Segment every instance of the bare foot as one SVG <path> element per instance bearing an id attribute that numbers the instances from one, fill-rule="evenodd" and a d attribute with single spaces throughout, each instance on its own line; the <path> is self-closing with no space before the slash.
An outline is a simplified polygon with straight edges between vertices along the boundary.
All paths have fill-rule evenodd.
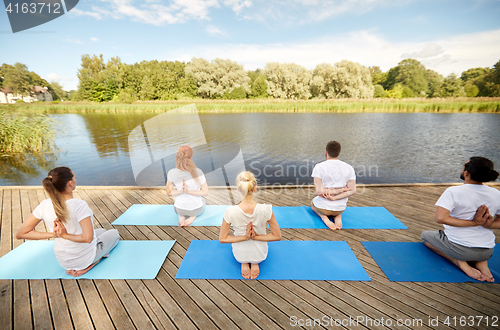
<path id="1" fill-rule="evenodd" d="M 456 264 L 465 274 L 474 279 L 481 281 L 485 281 L 486 277 L 477 269 L 470 266 L 466 261 L 462 261 L 456 260 Z"/>
<path id="2" fill-rule="evenodd" d="M 479 270 L 487 282 L 493 282 L 495 281 L 493 276 L 490 271 L 488 266 L 487 261 L 480 261 L 482 262 L 478 262 L 475 264 L 475 268 Z"/>
<path id="3" fill-rule="evenodd" d="M 84 274 L 94 267 L 99 261 L 92 264 L 86 268 L 82 270 L 68 270 L 65 272 L 69 275 L 73 275 L 72 276 L 76 277 L 80 276 Z"/>
<path id="4" fill-rule="evenodd" d="M 259 265 L 257 264 L 251 264 L 251 279 L 256 279 L 258 276 L 260 272 Z"/>
<path id="5" fill-rule="evenodd" d="M 327 227 L 333 230 L 335 230 L 337 229 L 335 225 L 336 224 L 332 222 L 327 216 L 323 215 L 322 214 L 321 218 L 323 222 L 324 222 Z"/>
<path id="6" fill-rule="evenodd" d="M 183 216 L 179 216 L 179 226 L 183 227 L 184 225 L 185 227 L 185 219 L 187 219 Z"/>
<path id="7" fill-rule="evenodd" d="M 242 263 L 241 266 L 242 277 L 249 280 L 251 271 L 250 269 L 250 265 L 247 263 Z"/>
<path id="8" fill-rule="evenodd" d="M 336 229 L 339 230 L 342 228 L 342 217 L 340 213 L 339 215 L 335 216 L 334 220 Z"/>
<path id="9" fill-rule="evenodd" d="M 197 216 L 192 216 L 190 217 L 184 221 L 184 226 L 188 226 L 193 223 L 196 217 Z"/>

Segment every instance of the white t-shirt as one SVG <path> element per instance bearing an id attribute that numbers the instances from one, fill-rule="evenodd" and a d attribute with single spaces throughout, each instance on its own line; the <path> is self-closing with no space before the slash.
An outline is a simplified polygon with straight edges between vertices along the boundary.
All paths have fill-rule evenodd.
<path id="1" fill-rule="evenodd" d="M 223 216 L 224 220 L 228 223 L 233 225 L 235 236 L 245 236 L 248 223 L 252 221 L 254 230 L 257 235 L 266 235 L 267 222 L 272 218 L 272 205 L 266 204 L 257 204 L 252 214 L 245 213 L 239 206 L 231 206 L 227 208 Z M 259 263 L 267 258 L 268 248 L 267 242 L 251 240 L 241 241 L 243 242 L 232 243 L 233 254 L 238 262 L 243 263 Z"/>
<path id="2" fill-rule="evenodd" d="M 321 179 L 324 188 L 342 188 L 346 186 L 348 181 L 356 179 L 354 168 L 350 165 L 338 159 L 329 159 L 315 165 L 311 176 L 316 177 Z M 314 205 L 319 208 L 334 211 L 343 211 L 346 207 L 348 198 L 332 201 L 319 196 L 316 196 L 313 200 Z"/>
<path id="3" fill-rule="evenodd" d="M 54 251 L 57 259 L 60 265 L 67 270 L 82 270 L 89 266 L 93 261 L 96 255 L 96 237 L 94 232 L 94 237 L 92 243 L 80 243 L 61 238 L 55 238 L 54 247 Z M 66 201 L 66 205 L 68 209 L 70 217 L 64 225 L 68 234 L 77 235 L 82 234 L 82 229 L 79 222 L 89 216 L 93 225 L 92 219 L 93 213 L 85 201 L 77 199 L 71 199 Z M 54 223 L 56 216 L 51 199 L 46 199 L 39 204 L 32 213 L 35 217 L 44 221 L 49 231 L 53 233 Z"/>
<path id="4" fill-rule="evenodd" d="M 198 175 L 199 183 L 195 180 L 189 172 L 175 168 L 170 170 L 167 174 L 167 179 L 174 184 L 177 190 L 182 190 L 183 180 L 185 180 L 189 190 L 201 190 L 201 185 L 207 181 L 202 170 L 196 167 L 196 170 Z M 203 200 L 202 196 L 196 196 L 185 193 L 180 194 L 175 197 L 174 206 L 179 209 L 186 210 L 194 210 L 203 206 Z"/>
<path id="5" fill-rule="evenodd" d="M 465 184 L 464 185 L 447 188 L 438 200 L 435 205 L 449 210 L 452 217 L 464 220 L 472 220 L 479 206 L 485 204 L 488 208 L 491 216 L 500 215 L 500 191 L 494 188 L 485 185 Z M 468 247 L 494 248 L 495 244 L 495 236 L 493 230 L 485 228 L 481 226 L 469 227 L 456 227 L 444 224 L 445 233 L 450 241 Z"/>

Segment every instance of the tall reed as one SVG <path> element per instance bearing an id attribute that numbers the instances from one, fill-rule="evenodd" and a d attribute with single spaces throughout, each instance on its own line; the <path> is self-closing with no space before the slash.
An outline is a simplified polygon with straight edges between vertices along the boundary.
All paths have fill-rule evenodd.
<path id="1" fill-rule="evenodd" d="M 52 150 L 55 134 L 55 130 L 54 121 L 42 114 L 8 113 L 4 111 L 0 111 L 0 155 L 8 155 L 26 152 L 37 152 Z"/>

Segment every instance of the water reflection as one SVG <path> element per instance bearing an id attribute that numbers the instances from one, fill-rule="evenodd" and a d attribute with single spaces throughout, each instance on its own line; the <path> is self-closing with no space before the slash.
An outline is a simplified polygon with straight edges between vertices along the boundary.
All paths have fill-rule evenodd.
<path id="1" fill-rule="evenodd" d="M 344 114 L 310 113 L 259 113 L 219 114 L 200 114 L 199 118 L 207 144 L 195 149 L 195 162 L 204 170 L 221 166 L 231 158 L 237 148 L 241 148 L 246 168 L 256 173 L 260 183 L 300 184 L 313 182 L 310 175 L 314 165 L 324 159 L 324 147 L 329 140 L 338 140 L 342 145 L 341 159 L 353 165 L 358 175 L 358 182 L 365 183 L 428 182 L 459 182 L 458 175 L 463 164 L 470 156 L 479 155 L 490 158 L 500 168 L 500 114 L 445 114 L 423 113 L 394 114 L 374 113 Z M 44 159 L 8 160 L 0 159 L 0 185 L 17 184 L 39 185 L 47 170 L 55 166 L 70 166 L 77 174 L 81 185 L 135 185 L 128 147 L 128 136 L 132 130 L 157 114 L 148 113 L 56 114 L 50 116 L 67 128 L 56 139 L 60 152 L 57 157 L 44 155 Z M 173 159 L 164 155 L 161 173 L 149 180 L 154 186 L 163 184 L 165 171 L 174 166 Z M 165 147 L 179 142 L 172 129 L 162 142 Z M 163 150 L 156 150 L 157 155 Z"/>
<path id="2" fill-rule="evenodd" d="M 10 156 L 4 156 L 0 157 L 0 179 L 3 185 L 24 185 L 35 180 L 40 179 L 38 184 L 42 184 L 40 178 L 44 178 L 51 169 L 55 166 L 57 159 L 57 152 L 52 153 L 30 153 L 18 154 Z"/>

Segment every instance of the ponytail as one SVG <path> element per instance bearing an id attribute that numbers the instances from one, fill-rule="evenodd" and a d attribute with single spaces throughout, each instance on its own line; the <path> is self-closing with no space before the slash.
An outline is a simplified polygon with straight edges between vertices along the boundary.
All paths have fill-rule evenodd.
<path id="1" fill-rule="evenodd" d="M 66 189 L 67 183 L 73 179 L 74 175 L 71 170 L 67 167 L 58 167 L 53 169 L 49 172 L 47 177 L 42 180 L 42 185 L 44 189 L 47 193 L 52 202 L 53 207 L 58 220 L 62 222 L 62 223 L 66 223 L 69 218 L 69 214 L 68 210 L 66 206 L 66 201 L 62 193 Z"/>
<path id="2" fill-rule="evenodd" d="M 254 188 L 256 187 L 257 183 L 256 179 L 253 173 L 248 171 L 244 172 L 242 172 L 237 176 L 236 181 L 237 189 L 240 193 L 244 199 L 248 194 L 253 194 Z"/>

